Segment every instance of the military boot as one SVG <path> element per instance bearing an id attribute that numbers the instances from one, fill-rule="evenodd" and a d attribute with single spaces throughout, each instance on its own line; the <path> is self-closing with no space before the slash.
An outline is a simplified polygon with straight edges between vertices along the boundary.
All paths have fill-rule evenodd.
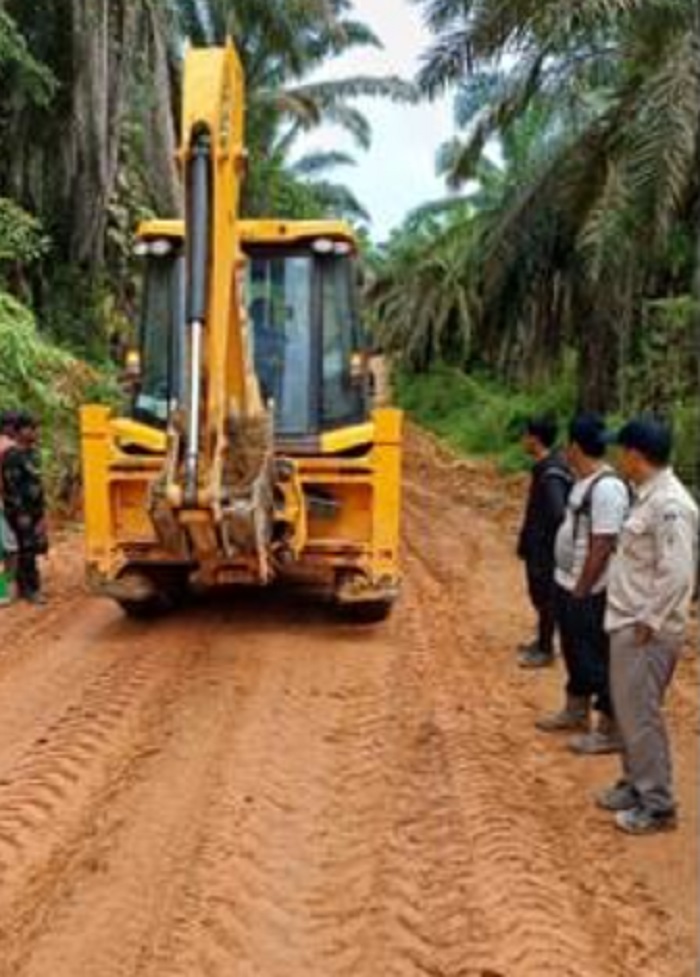
<path id="1" fill-rule="evenodd" d="M 537 721 L 535 725 L 540 731 L 549 733 L 564 732 L 587 732 L 589 728 L 589 715 L 590 705 L 588 697 L 579 697 L 567 695 L 566 703 L 560 711 L 544 717 Z"/>

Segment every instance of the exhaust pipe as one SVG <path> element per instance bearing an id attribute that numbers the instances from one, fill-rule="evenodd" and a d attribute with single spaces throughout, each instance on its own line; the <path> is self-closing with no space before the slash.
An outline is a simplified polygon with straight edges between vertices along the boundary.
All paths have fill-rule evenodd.
<path id="1" fill-rule="evenodd" d="M 186 415 L 185 488 L 185 504 L 193 507 L 197 505 L 201 424 L 202 368 L 204 333 L 206 317 L 210 238 L 211 182 L 211 137 L 207 129 L 200 129 L 193 137 L 187 177 L 188 181 L 186 237 L 187 247 L 187 318 L 189 374 Z"/>

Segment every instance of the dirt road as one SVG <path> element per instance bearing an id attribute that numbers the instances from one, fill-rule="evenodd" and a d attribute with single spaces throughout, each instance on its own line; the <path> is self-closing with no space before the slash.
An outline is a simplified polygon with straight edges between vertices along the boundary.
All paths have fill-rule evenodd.
<path id="1" fill-rule="evenodd" d="M 512 558 L 513 490 L 484 469 L 454 463 L 427 440 L 412 435 L 406 476 L 405 595 L 388 626 L 355 630 L 339 625 L 321 610 L 272 598 L 199 607 L 150 626 L 126 622 L 113 607 L 82 595 L 79 546 L 67 542 L 51 567 L 52 606 L 43 612 L 14 608 L 0 616 L 0 977 L 528 977 L 689 977 L 696 972 L 698 666 L 694 655 L 685 660 L 670 704 L 684 817 L 678 834 L 643 840 L 620 838 L 590 802 L 590 791 L 614 776 L 615 760 L 579 760 L 533 730 L 533 719 L 558 699 L 558 676 L 521 674 L 514 666 L 513 648 L 529 625 L 518 566 Z"/>

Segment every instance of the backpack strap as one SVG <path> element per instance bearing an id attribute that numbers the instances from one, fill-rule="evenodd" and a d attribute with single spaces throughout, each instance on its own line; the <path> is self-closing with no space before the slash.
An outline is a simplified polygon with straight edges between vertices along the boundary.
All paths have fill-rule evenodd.
<path id="1" fill-rule="evenodd" d="M 588 487 L 581 501 L 578 506 L 572 508 L 574 519 L 574 542 L 578 539 L 581 521 L 584 516 L 590 518 L 592 510 L 593 497 L 596 488 L 601 482 L 614 479 L 622 484 L 625 488 L 631 501 L 632 497 L 632 493 L 630 488 L 626 481 L 621 478 L 615 471 L 606 469 L 595 478 Z"/>
<path id="2" fill-rule="evenodd" d="M 570 487 L 575 483 L 573 477 L 569 471 L 563 468 L 553 466 L 544 470 L 542 477 L 543 480 L 551 479 L 560 481 Z"/>

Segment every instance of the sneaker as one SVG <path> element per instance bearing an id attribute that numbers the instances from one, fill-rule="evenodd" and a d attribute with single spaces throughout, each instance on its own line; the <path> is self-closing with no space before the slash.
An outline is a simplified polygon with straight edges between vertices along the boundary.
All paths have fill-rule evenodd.
<path id="1" fill-rule="evenodd" d="M 569 744 L 570 751 L 578 755 L 604 755 L 622 753 L 623 745 L 620 736 L 614 731 L 608 732 L 597 729 L 586 734 L 572 738 Z"/>
<path id="2" fill-rule="evenodd" d="M 544 717 L 536 722 L 536 728 L 541 731 L 550 733 L 561 732 L 589 732 L 589 714 L 588 701 L 583 698 L 568 697 L 565 707 L 558 712 Z"/>
<path id="3" fill-rule="evenodd" d="M 616 784 L 601 791 L 596 795 L 595 799 L 597 806 L 603 810 L 614 812 L 621 812 L 630 810 L 639 806 L 639 795 L 635 788 L 630 784 L 624 781 L 620 781 Z"/>
<path id="4" fill-rule="evenodd" d="M 675 810 L 663 811 L 652 811 L 638 803 L 635 807 L 627 810 L 619 811 L 615 816 L 616 827 L 623 832 L 634 835 L 645 835 L 674 830 L 677 828 L 677 818 Z"/>
<path id="5" fill-rule="evenodd" d="M 519 667 L 525 669 L 535 669 L 548 667 L 554 664 L 554 654 L 545 652 L 537 646 L 533 646 L 527 650 L 522 651 L 519 657 Z"/>

